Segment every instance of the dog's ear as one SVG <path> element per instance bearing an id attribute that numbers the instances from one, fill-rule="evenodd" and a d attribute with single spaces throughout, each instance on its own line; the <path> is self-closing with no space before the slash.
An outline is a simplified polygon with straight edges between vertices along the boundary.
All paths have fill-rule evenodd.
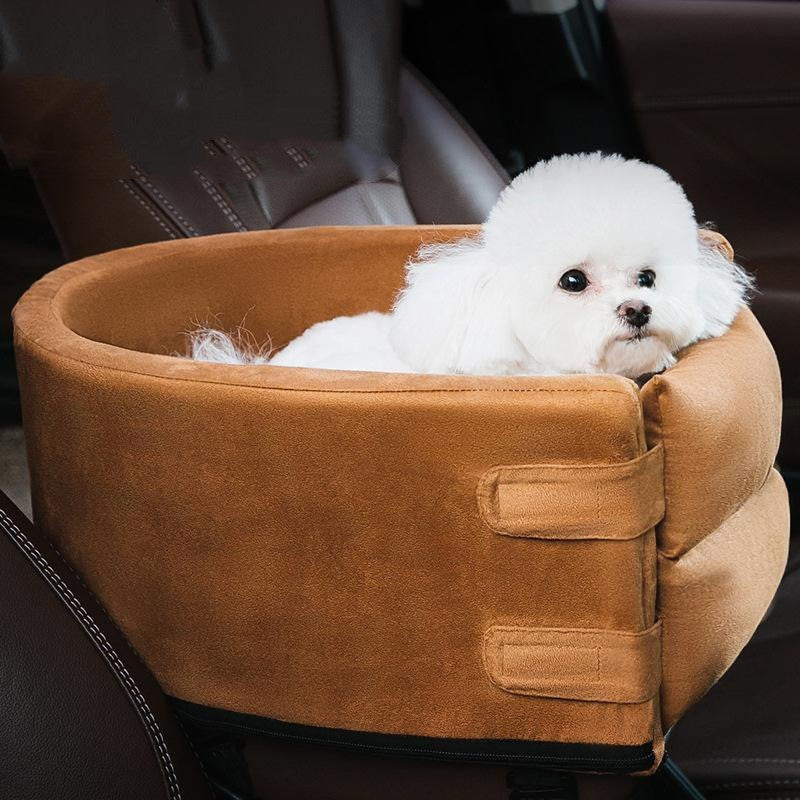
<path id="1" fill-rule="evenodd" d="M 453 243 L 424 246 L 408 265 L 406 287 L 399 295 L 394 308 L 390 340 L 395 351 L 415 372 L 440 373 L 491 374 L 520 347 L 511 329 L 507 292 L 502 291 L 495 266 L 488 257 L 481 237 L 464 239 Z"/>
<path id="2" fill-rule="evenodd" d="M 735 254 L 732 246 L 728 239 L 719 232 L 709 229 L 700 227 L 698 230 L 698 242 L 701 248 L 710 248 L 716 250 L 729 261 L 733 262 Z"/>
<path id="3" fill-rule="evenodd" d="M 705 328 L 701 338 L 708 338 L 720 335 L 726 331 L 741 308 L 746 306 L 750 295 L 754 289 L 754 281 L 751 275 L 734 261 L 734 250 L 726 238 L 715 231 L 698 228 L 698 240 L 700 259 L 700 271 L 698 292 L 705 319 Z"/>

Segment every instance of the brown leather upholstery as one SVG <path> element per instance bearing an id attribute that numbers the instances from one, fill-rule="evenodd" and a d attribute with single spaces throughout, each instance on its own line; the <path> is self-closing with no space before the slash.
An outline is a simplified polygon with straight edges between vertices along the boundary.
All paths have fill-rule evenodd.
<path id="1" fill-rule="evenodd" d="M 81 14 L 70 4 L 0 1 L 3 59 L 0 81 L 0 136 L 9 159 L 29 165 L 66 253 L 71 258 L 147 241 L 253 229 L 328 224 L 481 222 L 507 180 L 505 174 L 464 123 L 399 61 L 399 3 L 391 0 L 368 3 L 279 0 L 267 3 L 221 0 L 115 3 L 113 15 L 103 0 L 81 3 Z"/>
<path id="2" fill-rule="evenodd" d="M 212 795 L 200 767 L 153 677 L 83 584 L 47 539 L 0 493 L 0 629 L 3 639 L 0 655 L 0 796 L 12 800 L 93 800 L 106 797 L 118 800 L 202 800 Z"/>
<path id="3" fill-rule="evenodd" d="M 400 93 L 400 110 L 404 133 L 401 143 L 400 172 L 417 222 L 443 224 L 451 223 L 482 222 L 495 202 L 499 191 L 507 181 L 507 176 L 490 152 L 474 134 L 457 112 L 412 67 L 406 66 L 401 72 Z"/>
<path id="4" fill-rule="evenodd" d="M 739 259 L 756 274 L 759 291 L 752 307 L 776 348 L 783 376 L 784 422 L 780 461 L 786 468 L 800 469 L 800 361 L 797 357 L 797 343 L 800 339 L 800 284 L 797 277 L 800 260 L 800 150 L 797 145 L 800 128 L 800 47 L 800 3 L 756 0 L 609 0 L 608 9 L 632 103 L 647 155 L 684 185 L 700 220 L 713 220 L 735 243 Z"/>
<path id="5" fill-rule="evenodd" d="M 18 391 L 13 359 L 12 330 L 10 311 L 17 299 L 41 275 L 63 263 L 59 247 L 31 179 L 23 169 L 11 170 L 0 152 L 0 424 L 18 420 L 19 412 Z"/>

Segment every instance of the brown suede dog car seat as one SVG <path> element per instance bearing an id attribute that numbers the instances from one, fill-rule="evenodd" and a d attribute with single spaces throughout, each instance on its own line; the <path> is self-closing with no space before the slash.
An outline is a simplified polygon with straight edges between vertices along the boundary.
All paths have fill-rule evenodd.
<path id="1" fill-rule="evenodd" d="M 742 311 L 726 335 L 685 349 L 674 367 L 643 385 L 618 376 L 493 377 L 386 374 L 194 363 L 170 355 L 185 348 L 181 333 L 196 320 L 232 327 L 244 320 L 255 338 L 283 345 L 315 321 L 389 307 L 404 278 L 404 264 L 422 242 L 470 235 L 474 227 L 306 228 L 220 236 L 134 247 L 67 264 L 35 284 L 15 309 L 16 345 L 37 520 L 74 562 L 161 682 L 191 715 L 208 715 L 268 734 L 381 752 L 601 771 L 648 772 L 660 761 L 665 732 L 729 667 L 768 608 L 785 564 L 788 536 L 787 493 L 773 465 L 780 429 L 780 383 L 773 350 L 750 311 Z"/>

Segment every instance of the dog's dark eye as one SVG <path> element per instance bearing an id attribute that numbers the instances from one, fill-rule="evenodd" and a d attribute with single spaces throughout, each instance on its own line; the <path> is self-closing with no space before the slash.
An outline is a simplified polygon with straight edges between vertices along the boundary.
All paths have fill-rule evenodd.
<path id="1" fill-rule="evenodd" d="M 644 269 L 638 275 L 637 280 L 638 286 L 647 288 L 654 287 L 656 275 L 654 271 L 648 269 Z"/>
<path id="2" fill-rule="evenodd" d="M 561 277 L 558 285 L 564 290 L 569 292 L 578 293 L 584 291 L 588 284 L 587 276 L 581 271 L 576 269 L 572 269 L 564 273 Z"/>

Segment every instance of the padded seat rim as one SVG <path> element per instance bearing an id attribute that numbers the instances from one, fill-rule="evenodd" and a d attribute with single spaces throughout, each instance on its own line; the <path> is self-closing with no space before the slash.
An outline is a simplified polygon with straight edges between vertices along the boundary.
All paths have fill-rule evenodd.
<path id="1" fill-rule="evenodd" d="M 287 391 L 311 391 L 331 393 L 487 392 L 611 392 L 630 397 L 635 407 L 640 405 L 638 388 L 634 381 L 618 375 L 510 376 L 433 375 L 325 370 L 306 368 L 240 366 L 189 361 L 172 356 L 141 352 L 86 338 L 68 326 L 58 305 L 66 290 L 80 283 L 94 284 L 99 276 L 112 270 L 116 273 L 158 261 L 170 262 L 180 253 L 206 249 L 210 241 L 221 251 L 257 246 L 263 242 L 279 242 L 300 236 L 323 237 L 347 233 L 376 238 L 391 232 L 407 233 L 431 231 L 471 233 L 476 226 L 448 225 L 442 226 L 323 227 L 227 234 L 148 244 L 113 251 L 66 264 L 40 279 L 19 300 L 13 311 L 16 337 L 58 357 L 96 367 L 153 378 Z"/>

